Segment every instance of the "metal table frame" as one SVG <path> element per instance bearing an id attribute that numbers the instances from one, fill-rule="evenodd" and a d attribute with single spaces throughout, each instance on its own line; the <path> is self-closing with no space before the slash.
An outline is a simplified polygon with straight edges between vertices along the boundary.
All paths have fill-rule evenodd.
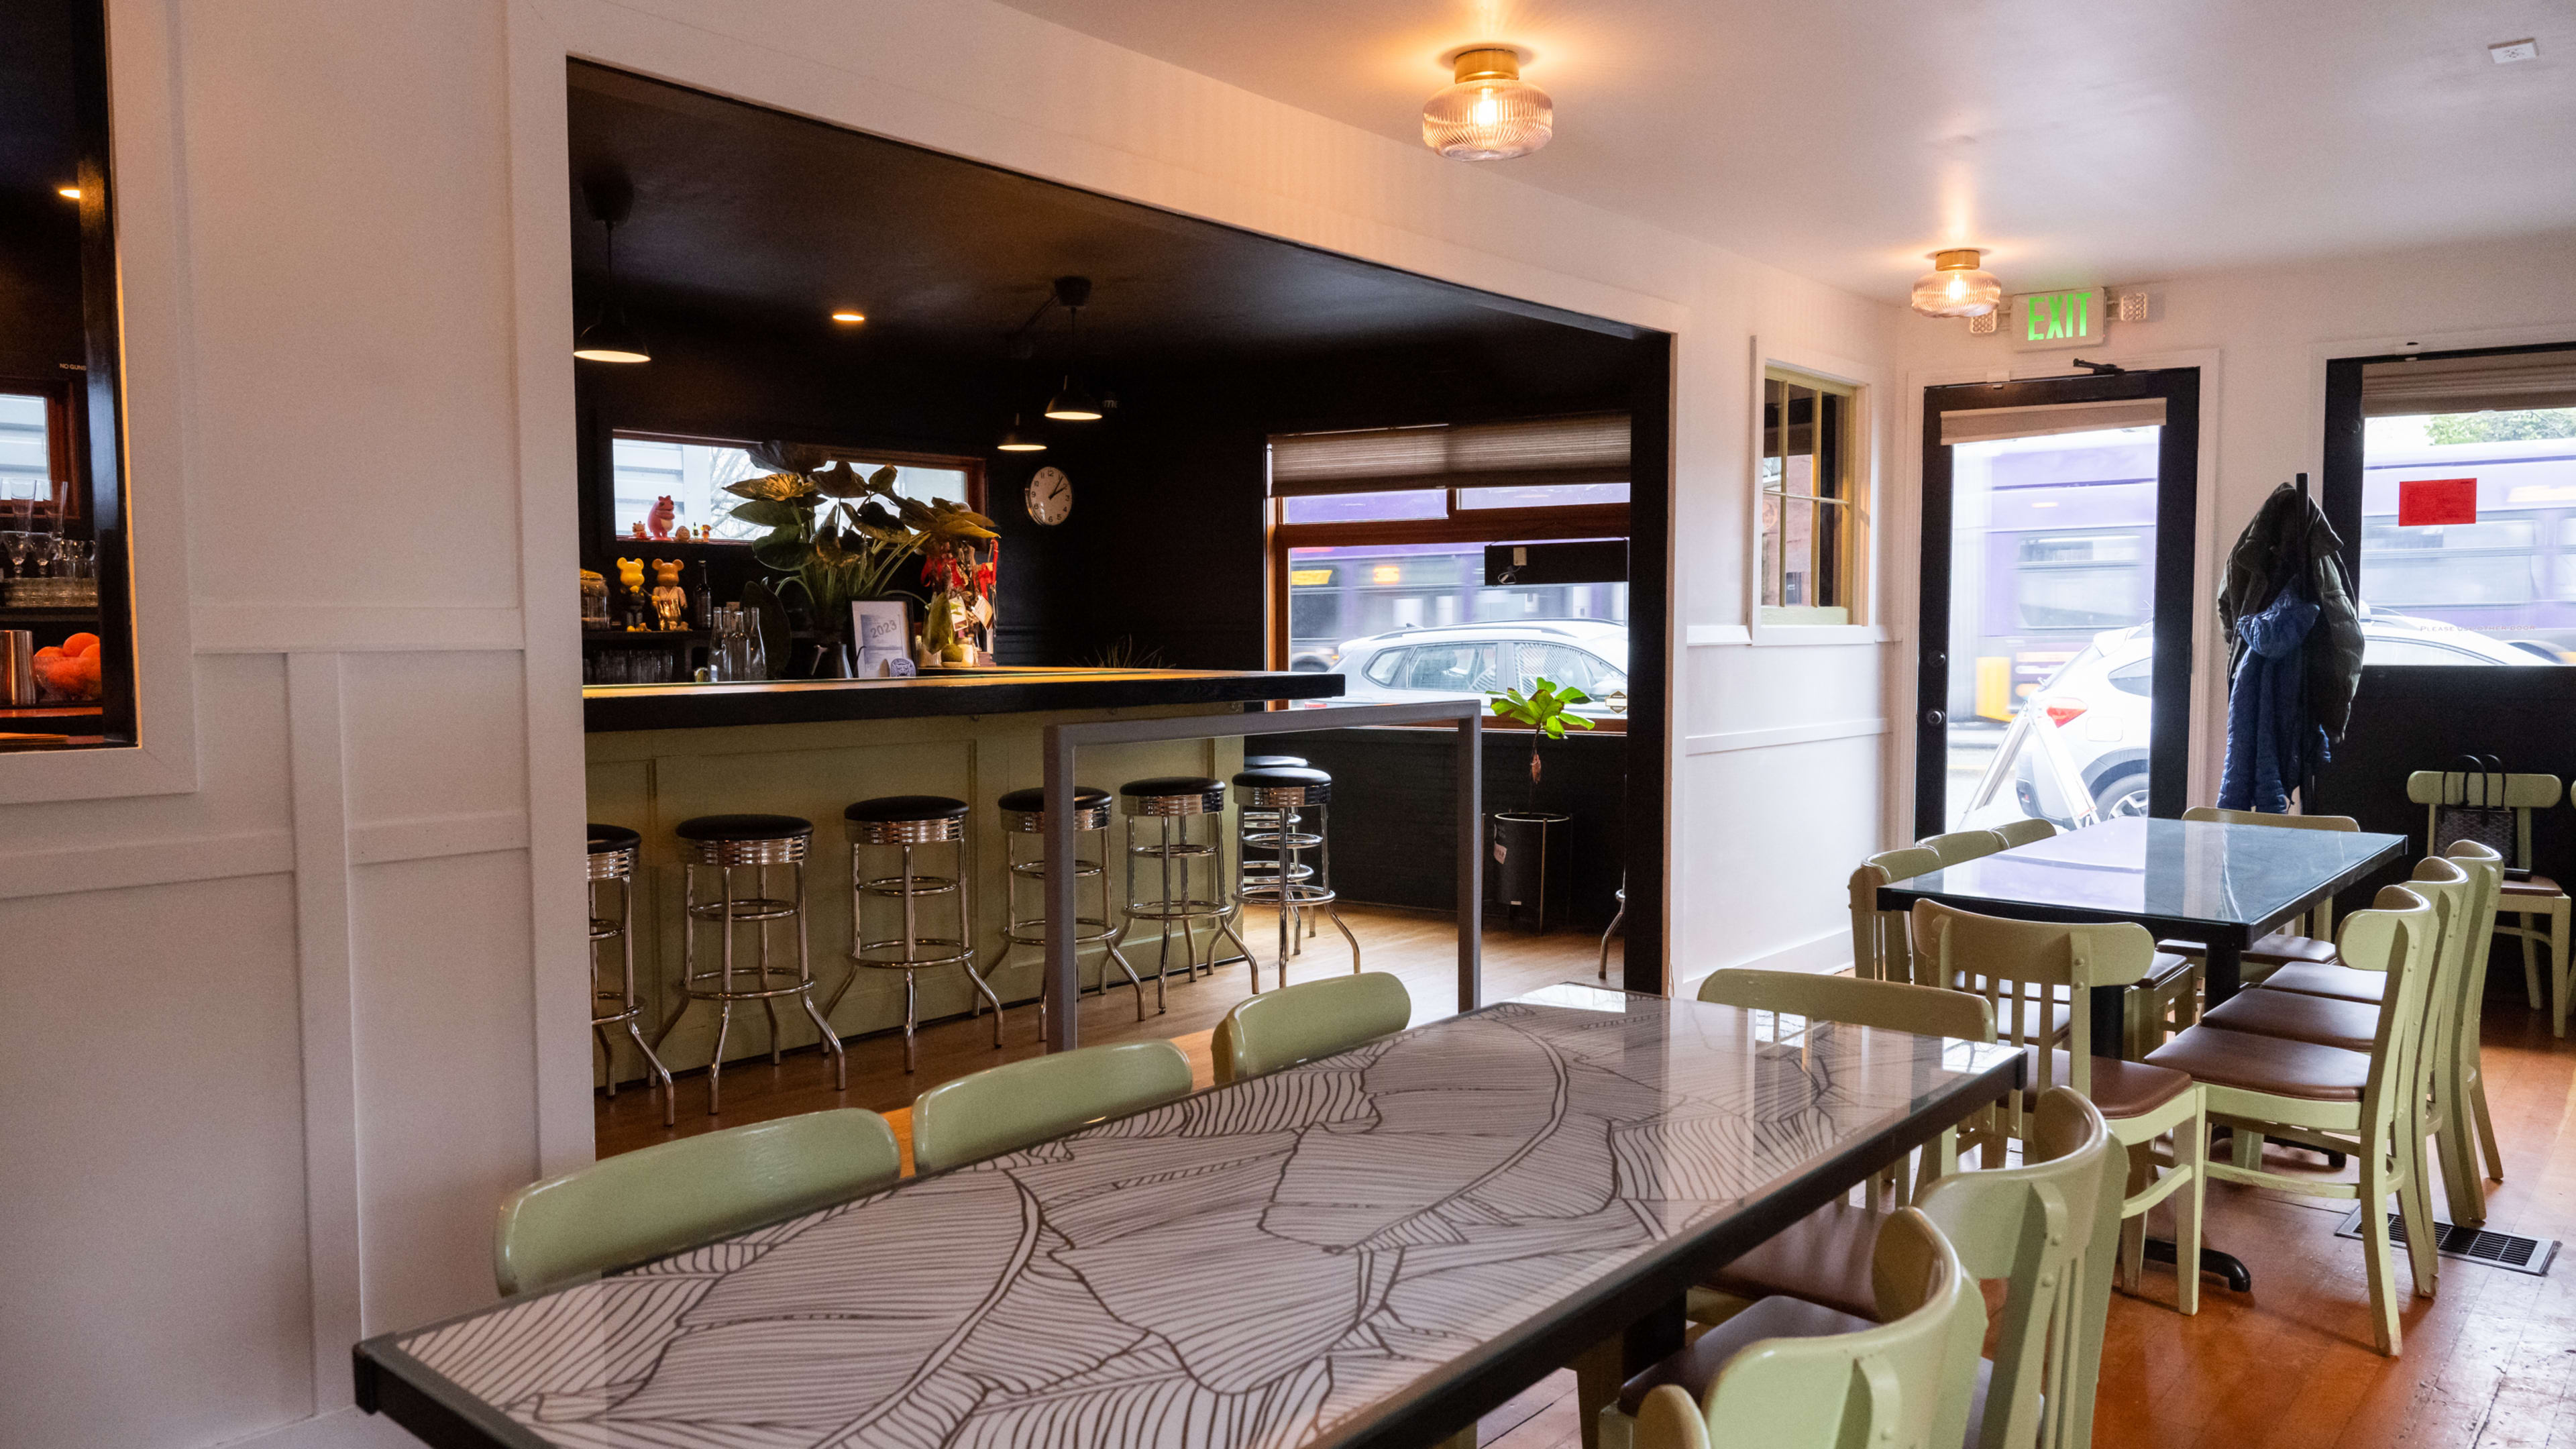
<path id="1" fill-rule="evenodd" d="M 1077 751 L 1084 746 L 1278 734 L 1387 725 L 1448 722 L 1456 726 L 1458 785 L 1456 795 L 1458 962 L 1458 1012 L 1476 1009 L 1481 999 L 1480 937 L 1482 884 L 1481 732 L 1487 703 L 1479 698 L 1412 704 L 1332 705 L 1321 708 L 1049 724 L 1043 731 L 1046 859 L 1044 911 L 1046 926 L 1046 993 L 1066 1007 L 1047 1014 L 1048 1051 L 1066 1051 L 1078 1046 L 1078 1012 L 1069 1006 L 1078 1000 L 1073 811 Z"/>

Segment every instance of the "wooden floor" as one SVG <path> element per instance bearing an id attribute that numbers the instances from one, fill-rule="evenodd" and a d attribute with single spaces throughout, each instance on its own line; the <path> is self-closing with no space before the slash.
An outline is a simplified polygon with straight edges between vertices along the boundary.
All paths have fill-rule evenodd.
<path id="1" fill-rule="evenodd" d="M 2399 1445 L 2437 1449 L 2576 1449 L 2576 1261 L 2563 1260 L 2544 1278 L 2445 1258 L 2437 1297 L 2413 1299 L 2403 1313 L 2404 1355 L 2386 1360 L 2371 1350 L 2360 1244 L 2332 1236 L 2347 1206 L 2251 1188 L 2213 1184 L 2208 1197 L 2208 1240 L 2245 1260 L 2257 1280 L 2252 1294 L 2237 1294 L 2206 1278 L 2197 1317 L 2171 1312 L 2171 1271 L 2150 1267 L 2143 1297 L 2114 1296 L 2096 1413 L 2096 1449 L 2372 1449 Z M 2487 1010 L 2485 1072 L 2509 1180 L 2489 1186 L 2489 1228 L 2576 1244 L 2576 1046 L 2552 1039 L 2537 1015 L 2499 997 Z M 854 1043 L 850 1092 L 836 1096 L 816 1059 L 728 1069 L 725 1117 L 705 1117 L 703 1080 L 682 1080 L 683 1132 L 838 1104 L 901 1109 L 920 1087 L 1036 1050 L 1034 1014 L 1015 1010 L 1008 1051 L 992 1051 L 988 1024 L 946 1023 L 925 1037 L 919 1076 L 905 1080 L 897 1042 Z M 1447 1014 L 1454 997 L 1454 940 L 1447 922 L 1352 911 L 1372 967 L 1400 972 L 1414 992 L 1417 1022 Z M 1085 1041 L 1164 1035 L 1181 1039 L 1205 1078 L 1205 1033 L 1244 992 L 1241 969 L 1172 991 L 1170 1014 L 1136 1024 L 1129 998 L 1085 1001 Z M 1536 1384 L 1480 1424 L 1480 1443 L 1502 1449 L 1572 1449 L 1580 1442 L 1570 1373 Z M 1580 938 L 1487 937 L 1487 999 L 1592 972 L 1593 946 Z M 657 1103 L 631 1089 L 599 1111 L 602 1155 L 663 1139 Z M 1336 970 L 1334 954 L 1316 942 L 1292 980 Z M 2317 1160 L 2276 1152 L 2273 1166 Z"/>
<path id="2" fill-rule="evenodd" d="M 666 1130 L 657 1096 L 628 1084 L 613 1098 L 597 1097 L 597 1152 L 604 1157 L 694 1133 L 837 1106 L 905 1114 L 918 1093 L 948 1080 L 1042 1052 L 1035 1006 L 1014 1006 L 1006 1013 L 1003 1048 L 994 1048 L 992 1018 L 952 1020 L 927 1028 L 918 1037 L 916 1072 L 904 1073 L 900 1036 L 873 1037 L 848 1043 L 848 1091 L 834 1092 L 827 1058 L 815 1049 L 790 1054 L 776 1067 L 760 1059 L 729 1064 L 722 1075 L 723 1112 L 709 1116 L 704 1072 L 679 1077 L 679 1124 Z M 1210 1085 L 1207 1038 L 1224 1014 L 1250 993 L 1245 967 L 1238 963 L 1191 983 L 1175 968 L 1161 1014 L 1155 1014 L 1153 978 L 1146 976 L 1144 1020 L 1136 1019 L 1136 998 L 1122 979 L 1112 993 L 1083 999 L 1080 1038 L 1085 1045 L 1157 1037 L 1174 1039 L 1191 1057 L 1201 1085 Z M 1362 945 L 1366 968 L 1400 975 L 1413 997 L 1415 1026 L 1455 1014 L 1457 993 L 1455 929 L 1447 918 L 1347 905 L 1343 916 Z M 1599 965 L 1599 940 L 1569 933 L 1542 937 L 1488 930 L 1482 942 L 1483 998 L 1491 1002 L 1568 979 L 1592 980 Z M 1350 969 L 1350 946 L 1327 923 L 1289 963 L 1289 981 L 1306 981 Z M 1276 921 L 1268 912 L 1249 912 L 1244 931 L 1261 966 L 1264 989 L 1275 986 Z M 1153 947 L 1128 952 L 1140 975 L 1153 966 Z M 1622 943 L 1612 940 L 1611 973 L 1619 971 Z"/>

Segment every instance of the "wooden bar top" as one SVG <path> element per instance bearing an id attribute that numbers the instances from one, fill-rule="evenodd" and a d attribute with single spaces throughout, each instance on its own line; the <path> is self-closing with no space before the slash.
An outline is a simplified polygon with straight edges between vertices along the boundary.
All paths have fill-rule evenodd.
<path id="1" fill-rule="evenodd" d="M 931 671 L 913 678 L 736 683 L 587 686 L 583 689 L 585 728 L 591 733 L 1203 704 L 1240 705 L 1282 700 L 1334 698 L 1344 693 L 1340 675 L 1323 673 L 990 666 Z"/>

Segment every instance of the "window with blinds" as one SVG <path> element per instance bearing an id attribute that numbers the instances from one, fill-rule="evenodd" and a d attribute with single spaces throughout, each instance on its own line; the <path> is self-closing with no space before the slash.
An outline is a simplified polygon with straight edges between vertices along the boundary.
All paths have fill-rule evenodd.
<path id="1" fill-rule="evenodd" d="M 1271 477 L 1274 494 L 1286 496 L 1357 492 L 1500 487 L 1522 488 L 1619 486 L 1623 502 L 1630 466 L 1630 422 L 1625 414 L 1601 414 L 1470 425 L 1446 425 L 1278 436 L 1271 439 Z"/>

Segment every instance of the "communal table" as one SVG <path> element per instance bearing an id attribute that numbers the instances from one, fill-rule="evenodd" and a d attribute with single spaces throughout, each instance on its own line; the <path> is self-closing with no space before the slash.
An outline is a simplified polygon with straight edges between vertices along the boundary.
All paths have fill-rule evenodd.
<path id="1" fill-rule="evenodd" d="M 356 1400 L 438 1446 L 994 1446 L 1413 1449 L 1442 1439 L 1603 1339 L 1645 1322 L 1675 1347 L 1686 1286 L 2018 1086 L 2022 1059 L 2007 1047 L 1882 1032 L 1568 984 L 1549 989 L 709 1244 L 355 1347 Z"/>
<path id="2" fill-rule="evenodd" d="M 1878 891 L 1879 910 L 1908 909 L 1916 900 L 1930 900 L 1989 915 L 2028 920 L 2076 922 L 2133 921 L 2163 939 L 2196 941 L 2204 947 L 2203 987 L 2208 1006 L 2220 1005 L 2240 990 L 2243 949 L 2337 893 L 2403 858 L 2408 839 L 2401 835 L 2125 817 L 1887 884 Z M 2126 988 L 2090 991 L 2094 1049 L 2118 1052 L 2125 1040 Z M 2205 1248 L 2202 1265 L 2242 1291 L 2251 1287 L 2250 1272 L 2234 1256 Z M 2172 1262 L 2172 1244 L 2150 1239 L 2148 1254 Z"/>

